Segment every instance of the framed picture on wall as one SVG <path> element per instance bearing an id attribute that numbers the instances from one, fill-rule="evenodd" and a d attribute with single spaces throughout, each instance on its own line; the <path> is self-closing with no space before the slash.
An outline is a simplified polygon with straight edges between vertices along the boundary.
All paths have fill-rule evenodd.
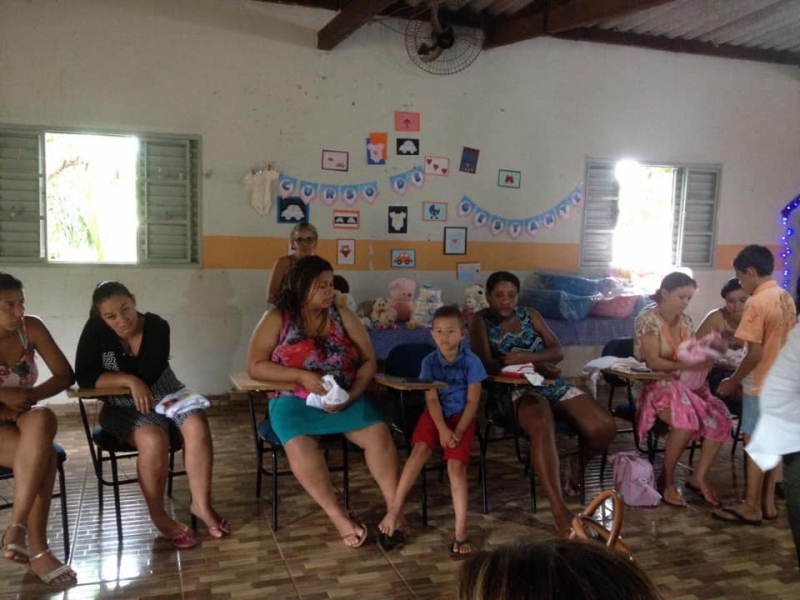
<path id="1" fill-rule="evenodd" d="M 447 221 L 448 204 L 445 202 L 423 202 L 423 221 L 436 221 L 443 222 Z"/>
<path id="2" fill-rule="evenodd" d="M 321 167 L 323 170 L 348 171 L 349 167 L 349 153 L 345 151 L 329 150 L 322 150 L 322 162 Z"/>
<path id="3" fill-rule="evenodd" d="M 309 205 L 304 202 L 302 198 L 290 196 L 291 197 L 277 197 L 277 222 L 281 224 L 295 224 L 301 222 L 309 222 Z"/>
<path id="4" fill-rule="evenodd" d="M 444 227 L 444 255 L 463 255 L 467 253 L 467 227 Z"/>
<path id="5" fill-rule="evenodd" d="M 498 187 L 515 188 L 521 188 L 521 175 L 520 171 L 500 169 L 498 176 Z"/>
<path id="6" fill-rule="evenodd" d="M 416 253 L 414 249 L 391 249 L 391 268 L 416 268 Z"/>

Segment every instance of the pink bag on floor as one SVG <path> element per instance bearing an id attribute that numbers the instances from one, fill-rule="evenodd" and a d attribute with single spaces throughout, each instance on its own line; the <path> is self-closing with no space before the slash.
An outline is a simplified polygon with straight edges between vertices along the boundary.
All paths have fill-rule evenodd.
<path id="1" fill-rule="evenodd" d="M 610 456 L 610 462 L 613 468 L 613 477 L 614 487 L 627 505 L 649 507 L 658 506 L 662 497 L 656 489 L 653 467 L 650 462 L 634 453 L 624 452 Z"/>

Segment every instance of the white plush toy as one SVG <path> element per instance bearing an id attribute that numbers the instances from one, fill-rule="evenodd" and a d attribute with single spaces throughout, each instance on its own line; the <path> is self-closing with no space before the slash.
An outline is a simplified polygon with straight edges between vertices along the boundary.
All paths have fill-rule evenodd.
<path id="1" fill-rule="evenodd" d="M 475 312 L 488 307 L 488 303 L 485 294 L 485 290 L 481 284 L 475 284 L 467 287 L 464 292 L 464 298 L 462 304 L 462 314 L 465 321 L 469 322 Z"/>
<path id="2" fill-rule="evenodd" d="M 335 304 L 340 308 L 348 308 L 351 312 L 356 313 L 358 308 L 357 304 L 355 300 L 349 293 L 345 294 L 337 290 L 334 293 L 335 300 Z"/>
<path id="3" fill-rule="evenodd" d="M 433 287 L 427 284 L 418 287 L 418 295 L 414 305 L 414 311 L 409 322 L 409 328 L 420 327 L 430 327 L 432 322 L 435 311 L 442 306 L 441 298 L 441 290 Z"/>
<path id="4" fill-rule="evenodd" d="M 388 306 L 386 299 L 379 297 L 374 300 L 372 311 L 370 317 L 374 328 L 379 329 L 396 328 L 395 322 L 396 320 L 396 312 Z"/>

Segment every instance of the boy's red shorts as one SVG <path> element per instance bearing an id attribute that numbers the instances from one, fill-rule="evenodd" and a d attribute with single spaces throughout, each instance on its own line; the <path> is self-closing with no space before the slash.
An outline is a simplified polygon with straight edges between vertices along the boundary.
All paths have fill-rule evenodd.
<path id="1" fill-rule="evenodd" d="M 439 432 L 426 406 L 420 417 L 412 436 L 412 445 L 423 442 L 433 450 L 441 446 Z M 469 464 L 472 443 L 476 427 L 476 419 L 473 418 L 465 430 L 458 445 L 453 448 L 442 448 L 445 460 L 458 460 L 465 465 Z M 461 418 L 462 414 L 457 414 L 445 419 L 447 426 L 454 432 Z"/>

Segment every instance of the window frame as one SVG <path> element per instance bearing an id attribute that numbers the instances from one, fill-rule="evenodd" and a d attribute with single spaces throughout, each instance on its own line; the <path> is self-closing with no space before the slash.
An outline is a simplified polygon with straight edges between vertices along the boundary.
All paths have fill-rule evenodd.
<path id="1" fill-rule="evenodd" d="M 678 222 L 673 222 L 673 232 L 672 236 L 673 254 L 676 258 L 676 266 L 702 270 L 712 270 L 716 268 L 717 233 L 720 205 L 720 191 L 722 183 L 722 164 L 682 162 L 637 160 L 642 166 L 674 169 L 681 172 L 680 209 L 673 205 L 673 211 L 678 213 Z M 702 202 L 698 204 L 711 204 L 713 208 L 713 221 L 709 237 L 708 261 L 696 262 L 684 262 L 683 257 L 685 236 L 687 235 L 685 218 L 690 175 L 693 171 L 711 173 L 715 178 L 713 202 Z M 580 258 L 580 268 L 585 269 L 607 269 L 611 267 L 612 256 L 603 264 L 585 255 L 587 230 L 590 234 L 611 233 L 613 242 L 614 231 L 597 227 L 587 229 L 587 222 L 591 209 L 591 200 L 589 187 L 590 173 L 593 167 L 614 169 L 621 159 L 587 157 L 585 161 L 584 180 L 584 203 L 582 218 Z M 609 212 L 616 226 L 618 215 L 619 190 L 617 186 L 614 201 L 615 205 Z M 679 195 L 673 189 L 673 203 Z"/>
<path id="2" fill-rule="evenodd" d="M 154 267 L 201 268 L 203 252 L 202 218 L 203 214 L 203 138 L 198 134 L 164 133 L 144 130 L 108 129 L 85 127 L 74 127 L 29 125 L 0 122 L 0 135 L 17 133 L 28 136 L 37 135 L 39 139 L 39 239 L 40 257 L 3 255 L 0 244 L 0 261 L 22 266 L 104 266 L 139 268 Z M 45 137 L 48 133 L 107 136 L 112 137 L 135 137 L 139 140 L 140 151 L 137 157 L 136 212 L 140 219 L 136 240 L 137 262 L 97 262 L 53 261 L 48 258 L 47 221 L 47 159 L 45 149 Z M 141 190 L 147 187 L 146 173 L 140 173 L 141 156 L 148 143 L 160 141 L 167 143 L 184 142 L 188 147 L 187 163 L 195 168 L 186 179 L 188 192 L 186 224 L 187 246 L 187 258 L 176 259 L 147 257 L 147 227 L 153 223 L 141 219 L 152 207 L 147 193 Z"/>

